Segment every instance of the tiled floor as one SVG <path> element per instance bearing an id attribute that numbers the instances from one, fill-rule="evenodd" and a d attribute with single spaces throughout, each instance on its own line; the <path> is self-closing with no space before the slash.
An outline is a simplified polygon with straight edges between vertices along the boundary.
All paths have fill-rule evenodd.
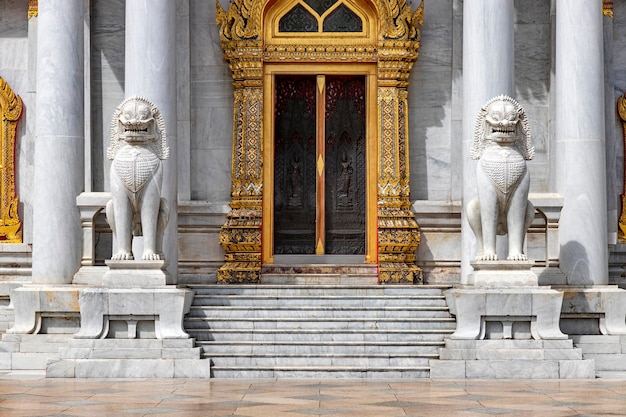
<path id="1" fill-rule="evenodd" d="M 45 379 L 38 375 L 0 375 L 0 416 L 265 416 L 357 416 L 361 417 L 440 416 L 450 417 L 523 416 L 559 417 L 626 416 L 626 381 L 583 380 L 548 381 L 542 380 L 520 381 L 338 380 L 131 380 L 99 380 Z"/>

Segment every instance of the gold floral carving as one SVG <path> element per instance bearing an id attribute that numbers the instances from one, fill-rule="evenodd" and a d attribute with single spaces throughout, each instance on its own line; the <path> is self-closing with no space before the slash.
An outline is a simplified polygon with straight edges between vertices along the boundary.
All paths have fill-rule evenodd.
<path id="1" fill-rule="evenodd" d="M 0 242 L 7 243 L 22 243 L 21 223 L 18 213 L 18 198 L 15 188 L 15 154 L 17 123 L 21 116 L 23 107 L 21 98 L 15 94 L 7 83 L 0 76 L 0 111 L 2 115 L 2 121 L 0 133 L 0 227 Z"/>
<path id="2" fill-rule="evenodd" d="M 264 15 L 278 3 L 272 0 L 232 0 L 225 11 L 218 0 L 216 18 L 225 59 L 231 71 L 235 88 L 231 211 L 220 235 L 220 243 L 226 251 L 225 265 L 217 271 L 218 282 L 257 282 L 260 276 L 263 175 L 263 131 L 262 126 L 263 71 L 265 63 L 291 63 L 304 62 L 327 63 L 376 63 L 378 70 L 378 108 L 379 112 L 377 200 L 378 208 L 378 257 L 381 283 L 406 283 L 421 282 L 422 272 L 416 265 L 416 251 L 420 241 L 419 227 L 412 212 L 409 197 L 407 90 L 410 71 L 417 58 L 424 14 L 423 1 L 415 11 L 408 0 L 370 0 L 354 1 L 377 16 L 368 21 L 372 30 L 356 37 L 344 37 L 336 33 L 320 33 L 314 38 L 304 38 L 300 36 L 273 38 L 266 29 L 269 19 Z"/>
<path id="3" fill-rule="evenodd" d="M 618 237 L 621 242 L 626 242 L 626 165 L 624 168 L 623 191 L 621 198 L 622 205 L 621 212 L 619 219 Z M 621 120 L 622 125 L 623 137 L 623 142 L 625 145 L 624 155 L 626 156 L 626 93 L 618 98 L 617 105 L 617 110 Z"/>

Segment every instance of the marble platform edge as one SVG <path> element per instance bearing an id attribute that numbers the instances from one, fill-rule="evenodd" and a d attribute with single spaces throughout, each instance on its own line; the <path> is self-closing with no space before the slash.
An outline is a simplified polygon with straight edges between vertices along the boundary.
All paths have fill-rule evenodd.
<path id="1" fill-rule="evenodd" d="M 46 378 L 118 378 L 122 379 L 131 378 L 200 378 L 207 379 L 211 377 L 211 365 L 209 359 L 176 359 L 169 358 L 165 359 L 64 359 L 48 361 L 46 368 Z"/>
<path id="2" fill-rule="evenodd" d="M 584 359 L 580 360 L 433 360 L 429 361 L 430 369 L 430 378 L 434 380 L 444 379 L 449 380 L 476 379 L 594 379 L 596 375 L 594 360 Z"/>

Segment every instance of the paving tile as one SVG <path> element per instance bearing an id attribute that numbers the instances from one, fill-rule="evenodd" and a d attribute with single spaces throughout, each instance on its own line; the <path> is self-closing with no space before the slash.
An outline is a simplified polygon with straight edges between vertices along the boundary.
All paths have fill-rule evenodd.
<path id="1" fill-rule="evenodd" d="M 205 417 L 244 416 L 298 417 L 319 416 L 431 417 L 446 416 L 472 417 L 499 416 L 531 417 L 539 415 L 543 417 L 623 416 L 626 409 L 626 381 L 587 380 L 557 381 L 508 381 L 350 380 L 301 380 L 279 379 L 249 380 L 204 380 L 192 379 L 170 380 L 91 380 L 30 378 L 25 379 L 0 377 L 0 415 L 15 416 L 138 416 L 201 416 Z"/>

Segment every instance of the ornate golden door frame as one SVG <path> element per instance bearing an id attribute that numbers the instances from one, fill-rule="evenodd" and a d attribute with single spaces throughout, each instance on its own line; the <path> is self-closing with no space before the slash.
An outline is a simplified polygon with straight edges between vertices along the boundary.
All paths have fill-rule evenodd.
<path id="1" fill-rule="evenodd" d="M 415 12 L 406 0 L 332 0 L 324 2 L 313 0 L 232 0 L 226 12 L 217 1 L 217 20 L 225 58 L 231 70 L 235 87 L 231 210 L 220 234 L 220 243 L 226 252 L 225 263 L 217 272 L 218 282 L 258 282 L 262 262 L 272 262 L 271 234 L 261 229 L 272 228 L 271 182 L 272 162 L 271 107 L 271 82 L 273 74 L 307 72 L 364 74 L 367 78 L 368 97 L 367 214 L 366 262 L 379 264 L 379 278 L 381 283 L 413 283 L 421 280 L 421 271 L 415 264 L 415 253 L 419 243 L 419 228 L 410 209 L 409 188 L 407 93 L 409 73 L 418 55 L 420 31 L 423 17 L 423 2 Z M 337 16 L 348 16 L 359 23 L 341 34 L 336 28 L 326 29 L 326 19 L 331 17 L 337 21 Z M 312 30 L 292 30 L 286 16 L 299 18 L 303 14 L 309 16 Z"/>
<path id="2" fill-rule="evenodd" d="M 376 103 L 377 79 L 377 70 L 376 65 L 371 63 L 329 64 L 310 63 L 302 64 L 278 64 L 273 63 L 264 65 L 264 120 L 271 121 L 274 114 L 274 84 L 275 76 L 283 74 L 292 75 L 364 75 L 366 79 L 366 195 L 366 251 L 365 258 L 367 263 L 377 263 L 377 241 L 376 230 L 377 206 L 376 202 L 377 168 L 377 143 L 376 139 L 378 130 L 376 106 L 367 104 Z M 274 263 L 273 243 L 274 229 L 274 184 L 273 180 L 275 155 L 274 150 L 274 123 L 265 123 L 263 130 L 263 158 L 264 162 L 263 171 L 264 196 L 263 201 L 262 263 Z"/>

